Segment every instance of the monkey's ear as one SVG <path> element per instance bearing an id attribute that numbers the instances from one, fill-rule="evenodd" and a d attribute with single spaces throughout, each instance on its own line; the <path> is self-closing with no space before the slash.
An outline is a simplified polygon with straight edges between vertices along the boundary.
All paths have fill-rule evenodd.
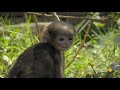
<path id="1" fill-rule="evenodd" d="M 43 31 L 41 39 L 41 42 L 47 42 L 49 38 L 48 28 L 45 28 Z"/>

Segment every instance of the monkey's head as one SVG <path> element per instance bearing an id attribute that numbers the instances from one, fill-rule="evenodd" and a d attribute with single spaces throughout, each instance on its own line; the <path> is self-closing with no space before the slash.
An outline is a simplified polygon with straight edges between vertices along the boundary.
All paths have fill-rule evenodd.
<path id="1" fill-rule="evenodd" d="M 65 23 L 65 22 L 60 21 L 56 21 L 52 23 L 46 28 L 48 28 L 47 33 L 49 35 L 45 35 L 49 38 L 47 38 L 47 42 L 48 42 L 58 50 L 60 51 L 64 51 L 68 49 L 69 49 L 69 48 L 71 45 L 72 44 L 75 32 L 75 31 L 72 25 L 70 24 Z"/>

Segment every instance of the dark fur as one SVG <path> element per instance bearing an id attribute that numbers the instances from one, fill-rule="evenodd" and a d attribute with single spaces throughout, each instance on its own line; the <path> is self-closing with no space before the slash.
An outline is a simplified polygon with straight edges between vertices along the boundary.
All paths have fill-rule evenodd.
<path id="1" fill-rule="evenodd" d="M 58 51 L 53 47 L 50 44 L 46 43 L 38 43 L 24 51 L 25 52 L 21 54 L 17 60 L 15 64 L 8 74 L 7 78 L 60 78 L 60 69 L 59 71 L 60 65 L 60 52 Z M 56 68 L 57 67 L 59 68 Z"/>

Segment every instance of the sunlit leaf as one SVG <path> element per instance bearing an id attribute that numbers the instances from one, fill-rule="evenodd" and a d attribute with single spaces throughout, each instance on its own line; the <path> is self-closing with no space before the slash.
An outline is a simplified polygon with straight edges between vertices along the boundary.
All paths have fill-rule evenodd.
<path id="1" fill-rule="evenodd" d="M 3 55 L 3 60 L 7 62 L 9 61 L 9 57 L 5 55 Z"/>
<path id="2" fill-rule="evenodd" d="M 112 72 L 113 71 L 112 68 L 108 67 L 110 68 L 107 68 L 108 73 L 109 72 Z"/>
<path id="3" fill-rule="evenodd" d="M 93 22 L 94 25 L 98 27 L 104 27 L 106 25 L 103 23 L 97 22 Z"/>

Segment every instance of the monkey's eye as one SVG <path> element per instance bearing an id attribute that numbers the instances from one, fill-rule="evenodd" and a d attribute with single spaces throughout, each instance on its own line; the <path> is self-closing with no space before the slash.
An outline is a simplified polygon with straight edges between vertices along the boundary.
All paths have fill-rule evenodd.
<path id="1" fill-rule="evenodd" d="M 59 41 L 63 41 L 65 39 L 63 38 L 59 38 Z"/>
<path id="2" fill-rule="evenodd" d="M 70 39 L 69 37 L 69 40 L 73 40 L 72 36 Z"/>

